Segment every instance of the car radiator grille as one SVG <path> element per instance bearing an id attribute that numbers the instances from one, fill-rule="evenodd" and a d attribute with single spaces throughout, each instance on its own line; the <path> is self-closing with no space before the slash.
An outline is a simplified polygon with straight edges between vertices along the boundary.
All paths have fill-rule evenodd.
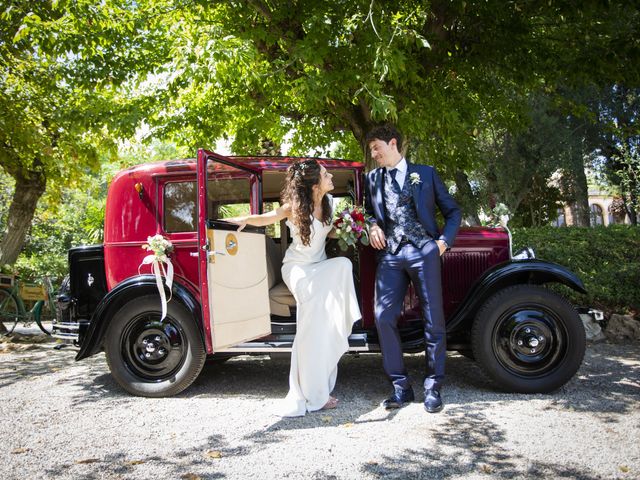
<path id="1" fill-rule="evenodd" d="M 445 301 L 445 315 L 448 317 L 462 301 L 475 281 L 495 262 L 493 251 L 488 251 L 472 252 L 464 251 L 462 252 L 448 252 L 443 258 L 443 294 Z"/>

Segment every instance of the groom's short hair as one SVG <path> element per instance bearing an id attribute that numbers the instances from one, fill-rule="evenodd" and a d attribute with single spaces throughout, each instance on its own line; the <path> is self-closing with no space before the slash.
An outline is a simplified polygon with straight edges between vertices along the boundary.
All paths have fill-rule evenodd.
<path id="1" fill-rule="evenodd" d="M 401 151 L 403 142 L 403 137 L 401 133 L 394 125 L 388 124 L 382 124 L 384 125 L 379 125 L 370 130 L 366 136 L 366 143 L 367 145 L 372 141 L 377 139 L 389 143 L 390 140 L 394 138 L 396 139 L 397 147 L 398 151 Z"/>

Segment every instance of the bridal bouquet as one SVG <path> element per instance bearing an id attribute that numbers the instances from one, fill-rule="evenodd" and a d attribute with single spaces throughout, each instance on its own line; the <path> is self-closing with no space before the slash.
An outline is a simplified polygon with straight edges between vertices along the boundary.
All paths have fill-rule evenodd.
<path id="1" fill-rule="evenodd" d="M 333 223 L 341 250 L 345 251 L 351 246 L 355 246 L 358 242 L 363 245 L 369 245 L 369 223 L 360 208 L 356 206 L 352 210 L 346 209 L 338 213 L 336 218 Z"/>

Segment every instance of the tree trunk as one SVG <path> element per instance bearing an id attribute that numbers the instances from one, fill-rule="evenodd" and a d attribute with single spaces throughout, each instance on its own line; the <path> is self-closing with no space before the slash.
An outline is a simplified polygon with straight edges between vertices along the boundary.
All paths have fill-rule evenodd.
<path id="1" fill-rule="evenodd" d="M 38 201 L 45 191 L 46 181 L 44 174 L 36 169 L 26 173 L 30 176 L 26 177 L 21 174 L 16 177 L 15 189 L 11 205 L 9 209 L 7 223 L 7 229 L 4 233 L 0 245 L 0 265 L 11 265 L 15 263 L 22 249 L 23 245 L 37 206 Z"/>
<path id="2" fill-rule="evenodd" d="M 628 197 L 624 194 L 623 197 L 624 207 L 632 225 L 637 226 L 638 224 L 638 217 L 634 207 L 636 205 L 635 196 L 631 192 Z"/>
<path id="3" fill-rule="evenodd" d="M 376 167 L 375 162 L 371 159 L 366 142 L 366 136 L 369 131 L 374 125 L 374 124 L 371 118 L 371 112 L 369 106 L 361 98 L 358 105 L 354 105 L 344 111 L 343 118 L 347 121 L 352 133 L 360 145 L 362 150 L 366 166 L 366 170 L 368 171 Z"/>
<path id="4" fill-rule="evenodd" d="M 586 227 L 590 226 L 590 209 L 588 199 L 588 187 L 586 175 L 584 170 L 584 166 L 581 161 L 579 166 L 577 165 L 573 172 L 573 180 L 572 184 L 574 190 L 573 194 L 575 201 L 574 224 L 576 226 L 582 226 Z"/>
<path id="5" fill-rule="evenodd" d="M 472 226 L 480 225 L 480 220 L 478 214 L 478 203 L 469 183 L 467 174 L 460 170 L 456 170 L 455 179 L 458 194 L 457 196 L 463 211 L 463 218 Z"/>

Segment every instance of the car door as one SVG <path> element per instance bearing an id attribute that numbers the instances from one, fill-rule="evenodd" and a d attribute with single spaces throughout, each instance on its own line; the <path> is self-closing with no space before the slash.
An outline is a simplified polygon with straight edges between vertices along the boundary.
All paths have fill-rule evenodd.
<path id="1" fill-rule="evenodd" d="M 241 232 L 236 231 L 238 226 L 225 222 L 224 218 L 259 211 L 261 187 L 260 172 L 251 169 L 239 162 L 201 149 L 198 153 L 198 196 L 199 226 L 198 230 L 200 291 L 206 335 L 210 335 L 213 352 L 220 351 L 244 342 L 271 334 L 266 257 L 264 228 L 247 227 Z"/>

